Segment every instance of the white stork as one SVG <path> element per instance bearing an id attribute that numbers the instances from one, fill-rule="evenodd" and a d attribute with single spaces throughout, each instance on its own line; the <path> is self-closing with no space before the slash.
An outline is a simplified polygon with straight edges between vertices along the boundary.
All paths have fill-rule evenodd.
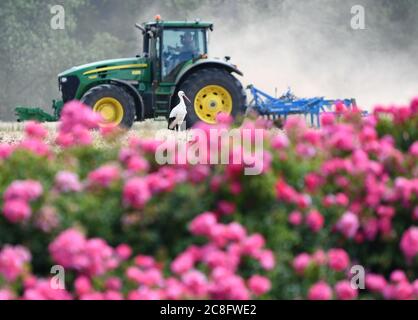
<path id="1" fill-rule="evenodd" d="M 189 102 L 192 103 L 183 91 L 179 91 L 178 94 L 180 101 L 180 103 L 174 108 L 172 110 L 169 116 L 169 124 L 168 128 L 171 130 L 175 130 L 179 131 L 179 130 L 184 122 L 185 119 L 187 114 L 187 108 L 185 103 L 184 98 Z"/>

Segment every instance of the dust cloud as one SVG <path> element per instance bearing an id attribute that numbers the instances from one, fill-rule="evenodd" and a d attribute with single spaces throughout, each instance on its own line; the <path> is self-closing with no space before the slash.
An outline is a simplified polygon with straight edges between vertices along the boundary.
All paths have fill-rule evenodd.
<path id="1" fill-rule="evenodd" d="M 356 0 L 352 1 L 322 0 L 300 1 L 289 0 L 279 1 L 271 1 L 267 7 L 239 4 L 240 1 L 230 1 L 230 6 L 224 4 L 217 11 L 216 3 L 204 9 L 200 8 L 188 16 L 189 20 L 196 17 L 215 22 L 215 31 L 211 34 L 210 45 L 212 56 L 223 57 L 228 54 L 244 73 L 244 84 L 253 84 L 274 95 L 276 87 L 280 95 L 290 86 L 297 96 L 306 97 L 325 96 L 331 98 L 356 98 L 359 105 L 368 110 L 378 104 L 401 104 L 408 103 L 412 97 L 418 95 L 418 29 L 404 30 L 403 20 L 391 21 L 386 18 L 382 1 L 373 0 L 365 1 Z M 351 7 L 359 4 L 365 7 L 366 30 L 352 30 L 351 25 Z"/>

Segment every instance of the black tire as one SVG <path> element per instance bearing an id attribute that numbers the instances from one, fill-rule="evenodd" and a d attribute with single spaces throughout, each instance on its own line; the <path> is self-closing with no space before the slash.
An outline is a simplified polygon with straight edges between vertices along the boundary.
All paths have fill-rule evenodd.
<path id="1" fill-rule="evenodd" d="M 116 85 L 105 84 L 94 87 L 85 93 L 81 100 L 85 104 L 92 108 L 100 99 L 108 97 L 115 99 L 122 105 L 123 111 L 123 117 L 120 123 L 116 124 L 120 127 L 126 129 L 130 129 L 133 125 L 136 117 L 135 106 L 135 102 L 133 97 L 124 89 Z"/>
<path id="2" fill-rule="evenodd" d="M 235 118 L 245 113 L 247 100 L 246 93 L 240 81 L 224 69 L 214 68 L 210 68 L 208 69 L 203 69 L 191 74 L 179 87 L 179 91 L 184 91 L 192 102 L 192 104 L 186 103 L 188 112 L 186 118 L 187 128 L 191 128 L 198 122 L 202 121 L 196 113 L 194 103 L 196 97 L 200 90 L 206 86 L 213 85 L 221 86 L 228 91 L 232 98 L 232 110 L 231 115 Z"/>

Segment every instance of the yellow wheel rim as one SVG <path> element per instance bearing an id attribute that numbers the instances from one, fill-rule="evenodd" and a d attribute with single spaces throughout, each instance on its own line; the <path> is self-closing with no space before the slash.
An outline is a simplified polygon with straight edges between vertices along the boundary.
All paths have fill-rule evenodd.
<path id="1" fill-rule="evenodd" d="M 210 85 L 203 88 L 198 92 L 196 96 L 194 105 L 197 116 L 203 121 L 210 124 L 215 124 L 217 115 L 221 113 L 231 114 L 233 107 L 232 97 L 228 90 L 223 87 L 216 85 Z"/>
<path id="2" fill-rule="evenodd" d="M 102 121 L 101 126 L 107 126 L 105 127 L 114 126 L 118 126 L 122 121 L 124 114 L 123 107 L 121 103 L 116 99 L 110 97 L 106 97 L 97 101 L 93 107 L 93 111 L 98 113 L 102 116 Z"/>

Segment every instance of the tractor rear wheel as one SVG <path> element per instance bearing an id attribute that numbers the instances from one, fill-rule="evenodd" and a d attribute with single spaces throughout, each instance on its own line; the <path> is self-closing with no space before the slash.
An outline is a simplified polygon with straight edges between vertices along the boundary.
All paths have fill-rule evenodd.
<path id="1" fill-rule="evenodd" d="M 224 69 L 210 68 L 212 69 L 203 69 L 196 72 L 189 76 L 182 84 L 178 90 L 184 91 L 192 102 L 192 106 L 188 105 L 187 111 L 186 122 L 187 128 L 191 128 L 195 124 L 200 121 L 210 124 L 216 124 L 216 118 L 219 113 L 224 113 L 229 114 L 235 117 L 245 112 L 246 104 L 246 94 L 240 81 Z"/>
<path id="2" fill-rule="evenodd" d="M 94 87 L 84 94 L 81 101 L 92 108 L 93 110 L 101 115 L 103 120 L 99 125 L 103 127 L 116 127 L 118 126 L 127 129 L 131 128 L 135 120 L 135 103 L 133 97 L 122 88 L 118 86 L 105 84 Z"/>

